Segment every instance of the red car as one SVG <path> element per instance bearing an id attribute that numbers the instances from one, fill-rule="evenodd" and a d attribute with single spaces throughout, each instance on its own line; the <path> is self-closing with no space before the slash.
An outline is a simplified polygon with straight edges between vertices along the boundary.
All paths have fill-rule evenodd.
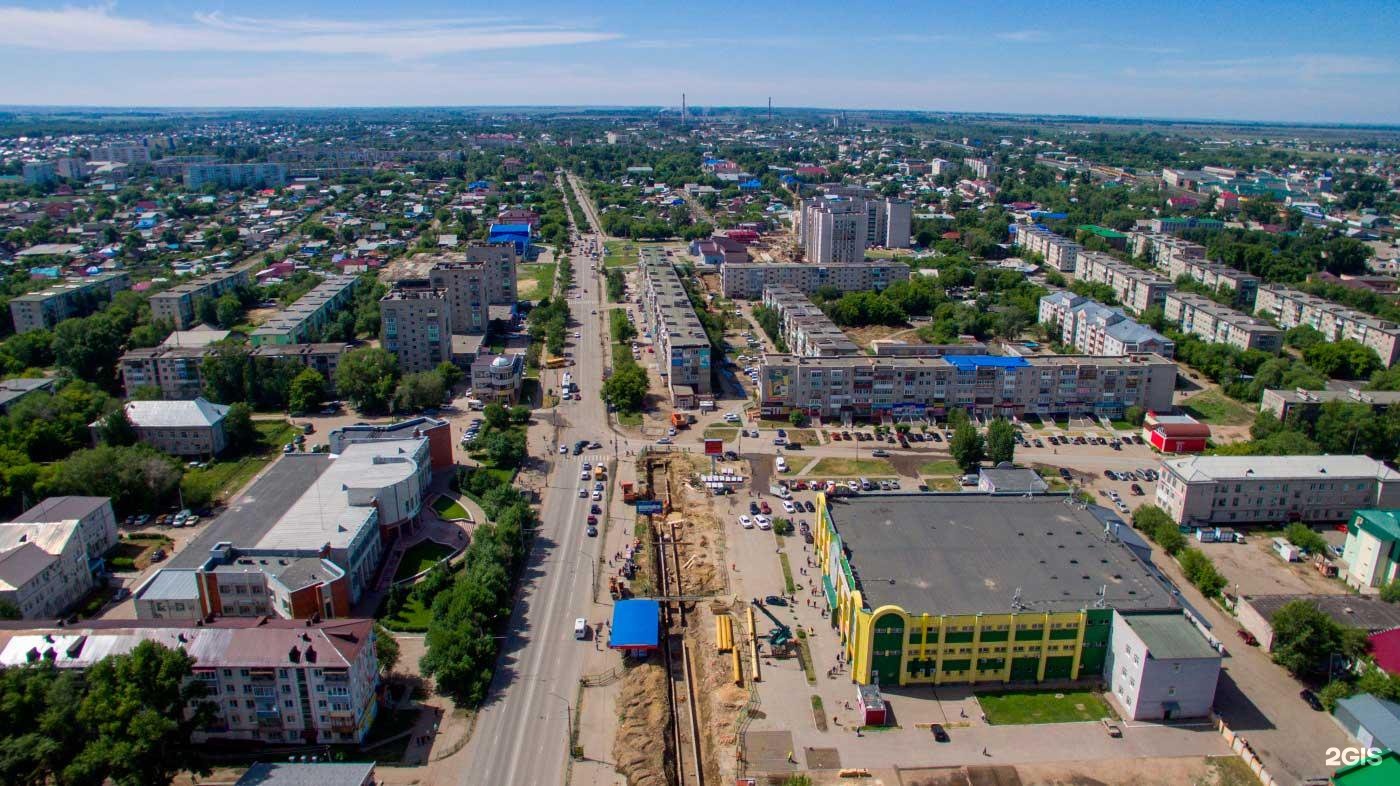
<path id="1" fill-rule="evenodd" d="M 589 515 L 587 518 L 587 523 L 590 525 L 597 525 L 597 517 L 594 515 Z"/>
<path id="2" fill-rule="evenodd" d="M 760 501 L 760 509 L 763 514 L 771 514 L 771 509 L 769 505 L 766 501 Z"/>
<path id="3" fill-rule="evenodd" d="M 1239 629 L 1237 632 L 1242 640 L 1249 646 L 1258 646 L 1259 643 L 1256 637 L 1249 630 Z"/>

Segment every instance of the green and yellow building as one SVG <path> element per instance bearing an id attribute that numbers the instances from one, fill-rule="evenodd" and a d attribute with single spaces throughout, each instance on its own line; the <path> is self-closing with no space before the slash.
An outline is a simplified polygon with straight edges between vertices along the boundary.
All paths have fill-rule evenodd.
<path id="1" fill-rule="evenodd" d="M 854 680 L 865 685 L 1017 683 L 1100 677 L 1107 659 L 1114 611 L 1175 610 L 1174 598 L 1098 513 L 1059 494 L 1030 497 L 924 493 L 821 498 L 814 537 L 831 624 L 838 634 Z"/>

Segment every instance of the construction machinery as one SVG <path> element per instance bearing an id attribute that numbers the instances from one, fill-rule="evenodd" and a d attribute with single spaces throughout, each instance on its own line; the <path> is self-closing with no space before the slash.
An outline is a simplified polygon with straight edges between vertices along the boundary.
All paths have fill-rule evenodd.
<path id="1" fill-rule="evenodd" d="M 768 636 L 771 653 L 773 657 L 784 658 L 795 655 L 796 645 L 792 629 L 778 618 L 758 599 L 754 599 L 751 604 L 771 620 L 777 626 L 770 631 Z"/>

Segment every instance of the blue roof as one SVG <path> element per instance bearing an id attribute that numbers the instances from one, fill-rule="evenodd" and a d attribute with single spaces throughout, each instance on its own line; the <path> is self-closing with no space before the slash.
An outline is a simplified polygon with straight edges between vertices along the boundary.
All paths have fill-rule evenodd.
<path id="1" fill-rule="evenodd" d="M 986 367 L 1015 368 L 1024 367 L 1029 365 L 1028 361 L 1020 357 L 985 355 L 958 355 L 956 356 L 945 356 L 945 360 L 959 369 Z"/>
<path id="2" fill-rule="evenodd" d="M 497 224 L 490 227 L 490 235 L 494 236 L 503 235 L 523 235 L 527 237 L 530 235 L 530 224 Z"/>
<path id="3" fill-rule="evenodd" d="M 614 648 L 627 647 L 649 647 L 654 648 L 659 646 L 659 602 L 651 599 L 620 600 L 614 604 L 614 608 L 609 646 Z"/>

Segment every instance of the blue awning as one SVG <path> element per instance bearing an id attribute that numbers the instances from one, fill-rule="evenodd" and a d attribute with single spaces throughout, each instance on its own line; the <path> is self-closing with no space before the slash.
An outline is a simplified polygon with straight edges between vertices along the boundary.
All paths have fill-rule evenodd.
<path id="1" fill-rule="evenodd" d="M 614 606 L 609 646 L 613 648 L 657 648 L 659 644 L 659 601 L 647 599 L 619 600 Z"/>

